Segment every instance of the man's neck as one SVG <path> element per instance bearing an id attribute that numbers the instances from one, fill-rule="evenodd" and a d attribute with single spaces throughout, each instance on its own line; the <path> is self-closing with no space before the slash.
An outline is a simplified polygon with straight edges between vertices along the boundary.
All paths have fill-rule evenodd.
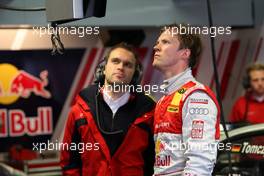
<path id="1" fill-rule="evenodd" d="M 164 75 L 164 79 L 166 80 L 181 73 L 185 71 L 188 67 L 180 67 L 172 69 L 170 68 L 166 70 L 165 69 L 163 73 Z"/>
<path id="2" fill-rule="evenodd" d="M 164 76 L 164 79 L 168 79 L 185 71 L 188 67 L 185 63 L 178 63 L 178 64 L 168 68 L 165 68 L 162 72 Z"/>

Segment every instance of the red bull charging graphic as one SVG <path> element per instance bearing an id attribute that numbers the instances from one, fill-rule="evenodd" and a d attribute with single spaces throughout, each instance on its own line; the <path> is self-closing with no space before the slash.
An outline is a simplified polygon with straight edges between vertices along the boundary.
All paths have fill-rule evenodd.
<path id="1" fill-rule="evenodd" d="M 47 77 L 48 73 L 46 70 L 40 73 L 41 80 L 35 77 L 24 71 L 19 71 L 19 73 L 14 79 L 11 84 L 11 94 L 18 94 L 24 98 L 28 98 L 30 96 L 31 92 L 33 92 L 37 95 L 41 96 L 45 98 L 50 98 L 50 93 L 44 88 L 48 83 Z"/>

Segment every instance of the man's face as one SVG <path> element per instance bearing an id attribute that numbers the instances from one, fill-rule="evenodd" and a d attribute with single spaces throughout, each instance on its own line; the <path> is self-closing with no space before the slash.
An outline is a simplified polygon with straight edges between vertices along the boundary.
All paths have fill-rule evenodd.
<path id="1" fill-rule="evenodd" d="M 260 96 L 263 95 L 264 95 L 264 70 L 254 70 L 249 73 L 250 79 L 250 84 L 253 92 Z"/>
<path id="2" fill-rule="evenodd" d="M 171 30 L 166 30 L 158 38 L 154 47 L 154 57 L 153 66 L 160 70 L 165 70 L 178 63 L 179 60 L 183 59 L 182 50 L 179 49 L 180 45 L 180 43 L 177 36 L 175 34 L 173 37 L 170 31 Z"/>
<path id="3" fill-rule="evenodd" d="M 112 85 L 113 83 L 118 84 L 128 84 L 131 82 L 134 72 L 135 72 L 136 60 L 132 52 L 122 48 L 115 48 L 110 54 L 106 65 L 105 66 L 104 75 L 105 73 L 105 79 L 106 83 Z"/>

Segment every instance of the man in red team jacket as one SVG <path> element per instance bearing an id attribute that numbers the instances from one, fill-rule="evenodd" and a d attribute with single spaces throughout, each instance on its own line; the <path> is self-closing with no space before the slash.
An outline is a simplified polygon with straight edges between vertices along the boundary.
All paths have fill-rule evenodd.
<path id="1" fill-rule="evenodd" d="M 71 110 L 67 122 L 63 142 L 65 144 L 77 144 L 80 146 L 86 145 L 86 149 L 70 149 L 61 151 L 61 164 L 64 175 L 77 176 L 81 175 L 86 176 L 150 176 L 153 174 L 154 156 L 154 144 L 152 131 L 155 102 L 150 98 L 142 93 L 125 91 L 122 86 L 129 85 L 138 85 L 141 79 L 142 67 L 133 48 L 126 44 L 122 43 L 111 48 L 104 61 L 97 67 L 96 74 L 96 82 L 101 84 L 102 88 L 97 85 L 92 85 L 80 92 L 76 99 L 76 103 Z"/>
<path id="2" fill-rule="evenodd" d="M 264 118 L 263 114 L 264 106 L 264 65 L 262 64 L 256 64 L 258 63 L 251 65 L 247 68 L 246 72 L 247 76 L 245 77 L 243 81 L 243 85 L 246 90 L 246 91 L 245 95 L 238 98 L 235 103 L 232 109 L 232 111 L 230 115 L 230 122 L 234 123 L 239 122 L 243 122 L 251 124 L 264 123 Z"/>

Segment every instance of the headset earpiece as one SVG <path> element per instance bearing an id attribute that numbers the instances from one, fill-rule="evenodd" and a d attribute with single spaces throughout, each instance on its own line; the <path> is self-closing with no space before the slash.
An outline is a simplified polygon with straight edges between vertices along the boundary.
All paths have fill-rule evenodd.
<path id="1" fill-rule="evenodd" d="M 106 63 L 106 59 L 104 58 L 97 66 L 95 70 L 94 77 L 94 83 L 97 84 L 103 85 L 104 83 L 105 78 L 104 71 Z"/>
<path id="2" fill-rule="evenodd" d="M 250 78 L 248 74 L 245 74 L 247 75 L 243 77 L 242 84 L 244 89 L 249 89 L 251 87 L 250 82 Z"/>

